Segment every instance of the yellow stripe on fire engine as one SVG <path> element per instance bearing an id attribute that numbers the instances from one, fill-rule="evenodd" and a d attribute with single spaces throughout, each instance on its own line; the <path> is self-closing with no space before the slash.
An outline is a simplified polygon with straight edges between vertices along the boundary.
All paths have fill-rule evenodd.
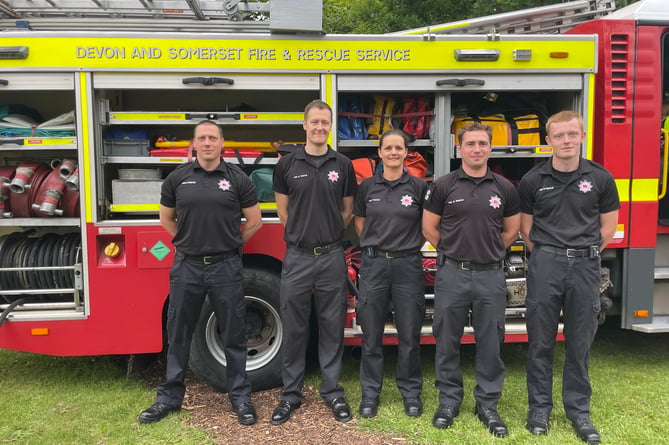
<path id="1" fill-rule="evenodd" d="M 128 212 L 126 213 L 139 212 L 143 213 L 152 212 L 159 212 L 160 207 L 159 204 L 110 204 L 109 208 L 111 212 Z"/>
<path id="2" fill-rule="evenodd" d="M 111 212 L 140 213 L 159 212 L 160 206 L 159 204 L 110 204 L 109 208 Z M 266 202 L 268 203 L 259 203 L 260 210 L 276 210 L 277 208 L 276 203 Z"/>
<path id="3" fill-rule="evenodd" d="M 656 178 L 645 178 L 643 179 L 632 179 L 631 197 L 633 202 L 644 201 L 658 201 L 658 190 L 659 180 Z"/>
<path id="4" fill-rule="evenodd" d="M 283 123 L 301 123 L 303 119 L 302 113 L 234 113 L 226 112 L 217 117 L 213 116 L 213 120 L 220 120 L 229 119 L 238 121 L 257 122 L 268 122 L 279 121 Z M 113 112 L 108 115 L 111 121 L 183 121 L 192 120 L 188 113 L 155 113 L 133 112 Z M 197 121 L 206 118 L 199 113 L 196 113 L 198 117 Z"/>
<path id="5" fill-rule="evenodd" d="M 90 74 L 82 72 L 78 75 L 77 94 L 77 113 L 80 117 L 81 129 L 78 136 L 78 140 L 80 144 L 80 151 L 84 166 L 91 167 L 91 157 L 92 151 L 91 140 L 92 130 L 89 119 L 92 114 L 91 105 L 89 99 L 92 95 L 90 78 Z M 92 192 L 92 175 L 87 174 L 83 174 L 83 183 L 80 183 L 81 196 L 85 197 L 83 204 L 84 220 L 88 223 L 93 222 L 94 196 Z"/>
<path id="6" fill-rule="evenodd" d="M 69 137 L 65 137 L 61 138 L 29 138 L 23 139 L 23 146 L 38 146 L 61 145 L 76 145 L 76 139 Z"/>
<path id="7" fill-rule="evenodd" d="M 619 197 L 620 202 L 628 202 L 630 197 L 630 179 L 615 179 L 615 182 Z"/>
<path id="8" fill-rule="evenodd" d="M 321 75 L 321 81 L 323 85 L 324 89 L 324 97 L 321 98 L 328 104 L 334 104 L 336 109 L 338 107 L 336 93 L 336 76 L 329 74 Z M 331 147 L 335 143 L 333 135 L 331 131 L 328 136 L 328 143 Z M 335 125 L 337 124 L 337 115 L 332 116 L 332 124 Z"/>
<path id="9" fill-rule="evenodd" d="M 0 60 L 0 68 L 56 67 L 60 69 L 70 68 L 80 70 L 107 69 L 137 71 L 146 71 L 166 68 L 190 71 L 195 67 L 199 70 L 238 72 L 264 71 L 333 73 L 342 70 L 433 71 L 455 69 L 500 71 L 521 68 L 525 70 L 553 70 L 568 69 L 574 72 L 594 72 L 596 68 L 596 40 L 594 36 L 555 36 L 527 35 L 520 39 L 487 40 L 484 36 L 472 36 L 466 40 L 452 36 L 439 36 L 436 40 L 427 41 L 416 35 L 396 38 L 347 36 L 325 36 L 312 39 L 298 39 L 288 36 L 228 38 L 161 38 L 153 36 L 103 37 L 82 38 L 78 36 L 60 37 L 30 36 L 22 32 L 20 37 L 3 36 L 2 46 L 28 46 L 30 55 L 25 59 Z M 455 50 L 482 50 L 499 49 L 499 57 L 495 60 L 455 60 Z M 532 60 L 514 60 L 514 50 L 532 48 Z M 568 59 L 550 57 L 551 52 L 564 52 L 569 54 Z"/>
<path id="10" fill-rule="evenodd" d="M 626 202 L 630 201 L 637 202 L 655 202 L 658 198 L 658 190 L 659 180 L 656 178 L 640 178 L 632 180 L 626 179 L 615 179 L 616 186 L 618 191 L 620 202 Z"/>
<path id="11" fill-rule="evenodd" d="M 186 113 L 145 113 L 135 112 L 119 113 L 116 112 L 108 114 L 111 120 L 146 120 L 169 121 L 182 121 L 186 120 Z"/>
<path id="12" fill-rule="evenodd" d="M 241 121 L 296 121 L 300 124 L 303 120 L 303 113 L 243 113 L 239 115 Z"/>
<path id="13" fill-rule="evenodd" d="M 588 80 L 587 83 L 588 87 L 586 92 L 587 98 L 587 114 L 584 118 L 586 127 L 592 128 L 594 120 L 594 106 L 595 102 L 594 98 L 595 90 L 595 74 L 593 72 L 587 76 Z M 586 131 L 586 159 L 593 160 L 593 143 L 594 131 Z"/>
<path id="14" fill-rule="evenodd" d="M 422 35 L 430 32 L 437 33 L 448 30 L 471 26 L 471 22 L 465 21 L 455 23 L 438 26 L 431 26 L 427 28 L 423 28 L 407 31 L 401 32 L 400 35 Z"/>

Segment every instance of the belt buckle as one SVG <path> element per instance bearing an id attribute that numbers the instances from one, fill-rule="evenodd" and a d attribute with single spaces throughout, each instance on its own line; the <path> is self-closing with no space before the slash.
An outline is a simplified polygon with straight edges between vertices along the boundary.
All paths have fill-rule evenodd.
<path id="1" fill-rule="evenodd" d="M 202 259 L 203 264 L 208 265 L 213 264 L 211 260 L 212 256 L 203 256 Z"/>
<path id="2" fill-rule="evenodd" d="M 469 271 L 471 266 L 471 262 L 467 261 L 468 262 L 460 262 L 460 269 L 463 270 Z"/>
<path id="3" fill-rule="evenodd" d="M 313 248 L 313 255 L 315 256 L 319 256 L 325 253 L 327 253 L 328 249 L 328 247 L 326 246 L 317 246 Z"/>
<path id="4" fill-rule="evenodd" d="M 569 258 L 574 258 L 578 256 L 576 254 L 578 249 L 573 249 L 567 248 L 566 251 L 566 256 Z"/>

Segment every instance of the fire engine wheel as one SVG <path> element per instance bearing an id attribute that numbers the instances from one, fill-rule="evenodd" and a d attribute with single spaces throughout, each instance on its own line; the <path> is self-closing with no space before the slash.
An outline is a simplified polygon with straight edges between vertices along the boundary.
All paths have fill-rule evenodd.
<path id="1" fill-rule="evenodd" d="M 281 369 L 282 325 L 279 313 L 279 291 L 280 277 L 276 274 L 258 269 L 245 268 L 244 277 L 246 308 L 247 358 L 246 368 L 253 391 L 281 386 Z M 217 320 L 210 303 L 206 300 L 193 337 L 189 364 L 191 369 L 198 377 L 217 390 L 223 392 L 227 392 L 226 358 L 219 338 Z"/>

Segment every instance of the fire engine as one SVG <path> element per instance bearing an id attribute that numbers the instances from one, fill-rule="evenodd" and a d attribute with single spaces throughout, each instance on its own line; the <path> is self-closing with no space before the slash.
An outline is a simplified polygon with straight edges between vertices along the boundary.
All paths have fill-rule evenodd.
<path id="1" fill-rule="evenodd" d="M 302 109 L 311 99 L 324 99 L 335 109 L 331 146 L 352 158 L 368 158 L 377 149 L 374 134 L 391 125 L 416 129 L 411 147 L 428 161 L 428 181 L 460 166 L 453 129 L 467 119 L 492 120 L 503 137 L 495 142 L 489 166 L 514 181 L 552 154 L 541 127 L 548 115 L 566 108 L 583 113 L 587 134 L 582 155 L 604 164 L 615 176 L 622 204 L 616 238 L 603 253 L 602 300 L 609 314 L 621 314 L 621 327 L 646 332 L 669 332 L 669 208 L 666 193 L 669 150 L 660 144 L 662 96 L 669 90 L 669 7 L 664 0 L 644 0 L 614 12 L 614 1 L 584 0 L 387 35 L 323 35 L 320 1 L 275 4 L 247 1 L 118 1 L 109 6 L 100 2 L 7 0 L 0 3 L 0 348 L 54 355 L 129 355 L 161 351 L 173 248 L 158 220 L 160 182 L 176 165 L 193 159 L 189 143 L 194 124 L 208 118 L 224 127 L 227 162 L 240 163 L 256 183 L 265 222 L 262 230 L 244 246 L 248 349 L 247 368 L 255 390 L 280 385 L 282 337 L 278 289 L 285 244 L 268 180 L 280 147 L 303 142 Z M 198 376 L 216 388 L 225 391 L 225 357 L 217 337 L 217 321 L 206 303 L 193 340 L 190 366 Z M 506 262 L 507 281 L 506 342 L 525 342 L 524 307 L 526 256 L 522 241 L 511 246 Z M 347 232 L 350 290 L 345 338 L 348 345 L 360 345 L 361 332 L 355 319 L 356 236 Z M 422 341 L 430 344 L 435 250 L 424 248 L 426 313 Z M 384 341 L 397 343 L 390 312 Z M 468 326 L 462 342 L 473 342 L 473 330 Z"/>

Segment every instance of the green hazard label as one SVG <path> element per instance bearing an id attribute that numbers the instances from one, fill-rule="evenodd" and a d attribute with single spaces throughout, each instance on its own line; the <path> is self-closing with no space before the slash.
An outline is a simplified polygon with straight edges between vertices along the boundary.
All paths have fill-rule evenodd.
<path id="1" fill-rule="evenodd" d="M 170 252 L 170 251 L 169 247 L 165 245 L 162 241 L 158 241 L 150 250 L 150 251 L 154 256 L 156 258 L 160 261 L 162 261 Z"/>

